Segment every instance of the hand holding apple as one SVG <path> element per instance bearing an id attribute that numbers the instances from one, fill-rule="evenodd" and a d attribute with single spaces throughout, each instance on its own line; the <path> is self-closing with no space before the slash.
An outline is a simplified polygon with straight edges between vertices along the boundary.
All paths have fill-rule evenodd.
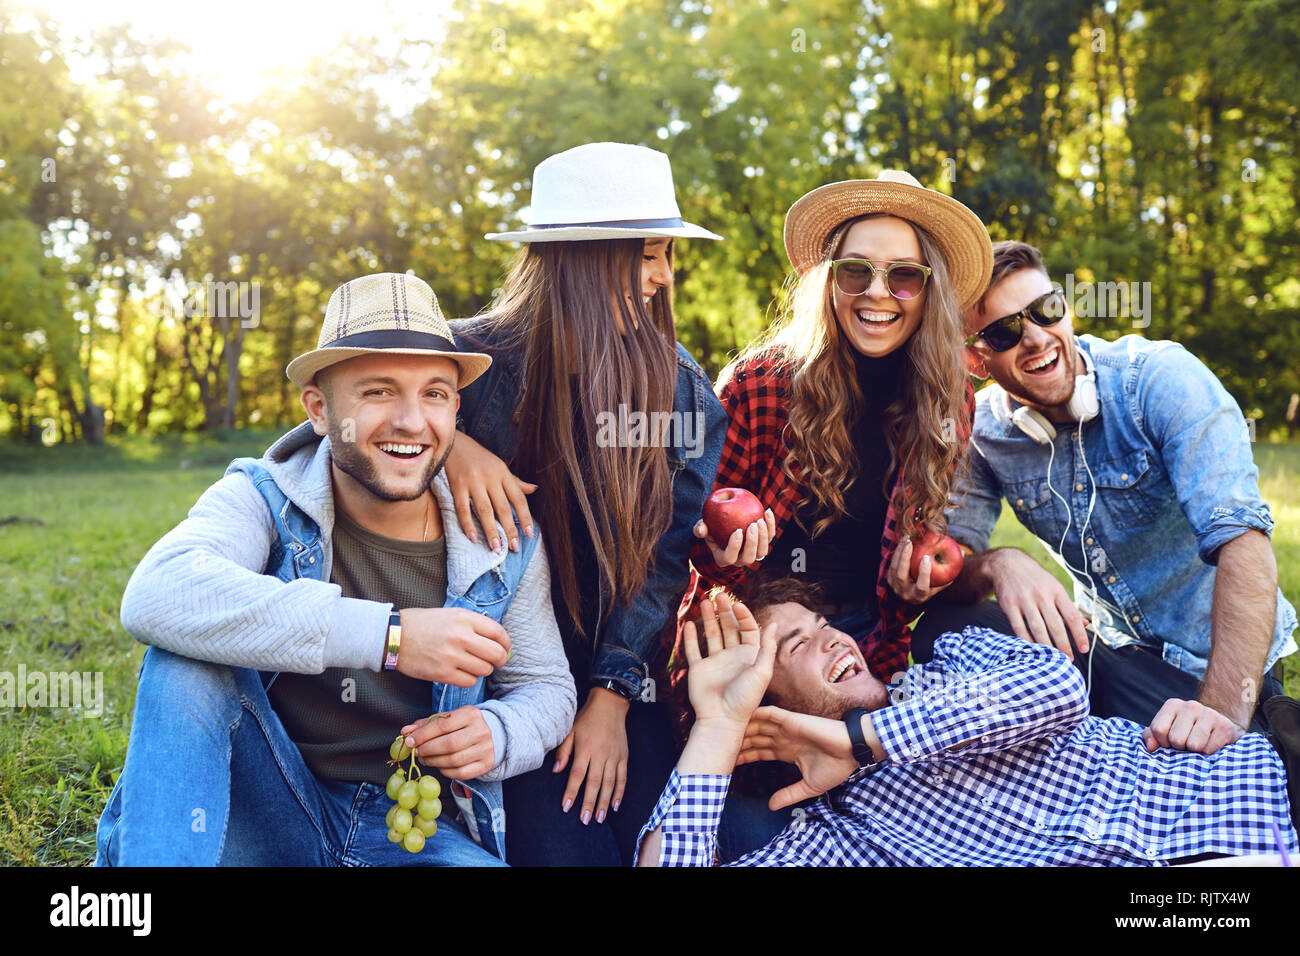
<path id="1" fill-rule="evenodd" d="M 694 534 L 706 541 L 716 564 L 720 567 L 754 564 L 767 556 L 771 540 L 776 536 L 775 516 L 769 508 L 765 510 L 756 496 L 743 488 L 723 488 L 715 491 L 704 504 L 702 520 L 695 524 Z"/>
<path id="2" fill-rule="evenodd" d="M 904 538 L 895 550 L 888 574 L 888 583 L 895 593 L 906 603 L 917 605 L 924 604 L 951 583 L 959 574 L 964 560 L 960 547 L 951 539 L 928 532 L 918 540 Z M 943 568 L 935 556 L 940 549 L 943 553 Z M 945 540 L 952 545 L 951 549 L 942 544 Z"/>

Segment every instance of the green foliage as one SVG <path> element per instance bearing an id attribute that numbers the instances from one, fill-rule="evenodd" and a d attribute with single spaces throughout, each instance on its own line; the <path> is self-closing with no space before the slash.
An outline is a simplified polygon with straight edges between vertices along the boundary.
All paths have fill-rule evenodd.
<path id="1" fill-rule="evenodd" d="M 1298 0 L 1262 0 L 1194 9 L 1171 0 L 922 0 L 909 4 L 824 0 L 609 0 L 456 0 L 436 41 L 347 35 L 337 49 L 248 102 L 227 102 L 206 87 L 174 42 L 142 41 L 126 26 L 74 41 L 0 13 L 0 433 L 29 438 L 50 418 L 63 438 L 76 437 L 94 406 L 104 407 L 109 433 L 282 424 L 301 414 L 282 368 L 312 344 L 326 299 L 339 282 L 373 270 L 412 271 L 431 282 L 449 316 L 471 314 L 488 305 L 515 250 L 481 235 L 519 224 L 535 164 L 554 152 L 595 139 L 644 143 L 671 154 L 682 213 L 727 238 L 678 244 L 678 336 L 711 372 L 762 329 L 779 306 L 787 266 L 781 233 L 785 210 L 798 195 L 825 182 L 901 167 L 972 206 L 996 237 L 1020 237 L 1041 245 L 1058 280 L 1149 283 L 1150 314 L 1110 314 L 1079 321 L 1085 331 L 1177 338 L 1208 362 L 1264 431 L 1280 426 L 1291 395 L 1300 391 L 1300 296 L 1295 178 Z M 256 286 L 261 308 L 255 324 L 212 314 L 195 290 L 210 280 Z M 97 63 L 94 82 L 72 82 L 67 62 Z"/>

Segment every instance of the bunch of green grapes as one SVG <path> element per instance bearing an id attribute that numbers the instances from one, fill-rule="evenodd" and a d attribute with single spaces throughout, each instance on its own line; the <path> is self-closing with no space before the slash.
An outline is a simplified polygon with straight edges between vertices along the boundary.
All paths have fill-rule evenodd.
<path id="1" fill-rule="evenodd" d="M 401 844 L 408 852 L 417 853 L 423 849 L 427 838 L 432 837 L 437 831 L 436 819 L 441 815 L 440 784 L 434 775 L 422 773 L 410 748 L 406 745 L 403 736 L 398 736 L 390 747 L 391 763 L 397 768 L 387 781 L 386 790 L 388 797 L 396 801 L 386 816 L 389 841 Z M 409 758 L 409 771 L 404 771 L 400 764 Z"/>

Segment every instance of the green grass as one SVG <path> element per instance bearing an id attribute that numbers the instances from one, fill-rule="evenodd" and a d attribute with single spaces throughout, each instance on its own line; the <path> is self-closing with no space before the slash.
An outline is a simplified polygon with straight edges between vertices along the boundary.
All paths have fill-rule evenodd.
<path id="1" fill-rule="evenodd" d="M 102 716 L 91 717 L 62 709 L 0 709 L 0 865 L 87 864 L 94 859 L 94 828 L 124 759 L 137 672 L 143 650 L 120 628 L 119 601 L 133 567 L 153 543 L 180 520 L 205 488 L 220 477 L 231 457 L 260 453 L 276 435 L 269 433 L 214 437 L 178 436 L 154 441 L 134 440 L 97 449 L 82 447 L 31 448 L 0 443 L 0 519 L 21 519 L 0 526 L 0 668 L 16 676 L 19 662 L 31 672 L 102 672 Z"/>
<path id="2" fill-rule="evenodd" d="M 75 671 L 103 673 L 103 713 L 98 718 L 59 709 L 0 709 L 0 865 L 83 865 L 93 861 L 95 824 L 124 760 L 137 672 L 143 649 L 128 637 L 117 622 L 120 598 L 134 565 L 161 535 L 177 523 L 205 488 L 219 478 L 230 458 L 259 453 L 276 437 L 275 433 L 239 433 L 226 436 L 170 436 L 155 440 L 131 439 L 98 449 L 78 447 L 33 448 L 0 443 L 0 518 L 35 519 L 0 524 L 0 669 L 15 673 L 20 661 L 29 672 Z M 1294 599 L 1300 596 L 1300 445 L 1256 447 L 1264 491 L 1279 525 L 1274 540 L 1283 590 Z M 994 536 L 995 543 L 1021 546 L 1059 572 L 1038 544 L 1005 511 Z M 1300 690 L 1300 668 L 1291 663 L 1286 679 L 1290 694 Z"/>

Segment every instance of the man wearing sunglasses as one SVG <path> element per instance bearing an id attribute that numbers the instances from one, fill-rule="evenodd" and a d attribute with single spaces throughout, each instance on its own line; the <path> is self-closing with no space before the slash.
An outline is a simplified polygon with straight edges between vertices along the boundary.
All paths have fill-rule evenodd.
<path id="1" fill-rule="evenodd" d="M 1247 431 L 1239 406 L 1205 365 L 1177 344 L 1127 335 L 1114 342 L 1074 333 L 1065 297 L 1053 286 L 1038 250 L 1022 242 L 996 242 L 990 289 L 966 315 L 966 358 L 972 374 L 995 382 L 978 393 L 969 469 L 948 512 L 949 534 L 970 552 L 961 575 L 946 592 L 947 601 L 975 601 L 994 592 L 998 601 L 981 609 L 1023 639 L 1054 646 L 1077 661 L 1088 677 L 1093 714 L 1126 717 L 1150 727 L 1155 745 L 1211 753 L 1269 722 L 1256 704 L 1280 692 L 1280 659 L 1294 651 L 1295 610 L 1278 589 L 1276 564 L 1269 537 L 1274 522 L 1262 497 Z M 1073 597 L 1031 556 L 1013 548 L 988 549 L 1003 500 L 1074 578 Z M 919 660 L 945 620 L 942 608 L 918 626 L 912 647 Z"/>

